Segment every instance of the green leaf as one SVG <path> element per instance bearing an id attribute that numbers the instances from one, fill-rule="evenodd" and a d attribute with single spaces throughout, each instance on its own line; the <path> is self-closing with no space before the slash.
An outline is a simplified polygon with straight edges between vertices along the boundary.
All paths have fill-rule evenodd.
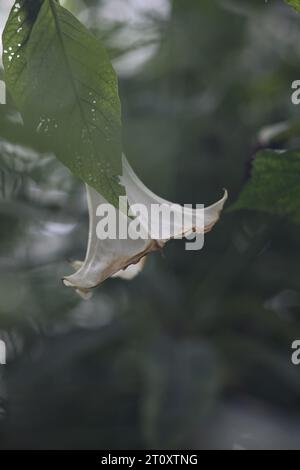
<path id="1" fill-rule="evenodd" d="M 5 60 L 6 81 L 12 95 L 20 109 L 26 124 L 35 129 L 47 140 L 59 159 L 76 175 L 93 187 L 114 205 L 118 205 L 118 196 L 124 192 L 117 179 L 121 172 L 121 108 L 119 99 L 117 78 L 105 50 L 96 38 L 69 12 L 53 0 L 44 0 L 35 21 L 25 23 L 23 27 L 27 30 L 24 41 L 9 61 Z M 4 37 L 4 49 L 10 52 L 15 50 L 16 40 L 12 35 L 12 27 L 9 20 Z M 24 0 L 21 5 L 31 19 L 29 5 L 33 2 Z M 15 28 L 15 15 L 12 19 Z M 15 30 L 15 36 L 21 33 Z"/>
<path id="2" fill-rule="evenodd" d="M 15 2 L 12 8 L 3 33 L 3 62 L 5 70 L 5 79 L 7 87 L 10 91 L 17 106 L 21 108 L 26 92 L 27 83 L 26 76 L 26 68 L 27 62 L 25 53 L 33 27 L 42 4 L 44 0 L 20 0 Z"/>
<path id="3" fill-rule="evenodd" d="M 258 153 L 254 161 L 252 173 L 250 181 L 247 183 L 238 200 L 232 207 L 233 210 L 238 209 L 251 209 L 287 217 L 296 223 L 300 223 L 300 152 L 296 151 L 281 151 L 265 150 Z"/>
<path id="4" fill-rule="evenodd" d="M 288 4 L 292 6 L 296 11 L 300 13 L 300 0 L 285 0 Z"/>

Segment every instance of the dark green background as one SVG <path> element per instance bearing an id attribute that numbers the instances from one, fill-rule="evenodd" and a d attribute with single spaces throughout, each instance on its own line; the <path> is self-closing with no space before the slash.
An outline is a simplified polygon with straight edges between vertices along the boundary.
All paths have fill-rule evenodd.
<path id="1" fill-rule="evenodd" d="M 204 251 L 187 253 L 181 241 L 168 243 L 163 256 L 155 254 L 150 257 L 142 274 L 130 283 L 110 279 L 100 287 L 91 301 L 83 302 L 59 280 L 72 271 L 67 260 L 84 258 L 88 223 L 82 183 L 74 179 L 60 163 L 42 152 L 42 142 L 36 142 L 16 121 L 16 113 L 10 105 L 0 107 L 0 337 L 8 344 L 9 364 L 2 367 L 1 395 L 0 448 L 193 449 L 224 448 L 300 448 L 300 368 L 291 364 L 291 342 L 300 338 L 300 228 L 286 220 L 252 212 L 225 212 L 215 229 L 206 237 Z M 227 208 L 234 202 L 250 175 L 251 161 L 259 147 L 258 134 L 263 126 L 299 118 L 299 108 L 291 103 L 291 82 L 300 78 L 300 17 L 281 1 L 245 0 L 173 0 L 169 19 L 151 15 L 143 20 L 156 31 L 159 43 L 155 55 L 137 72 L 120 76 L 120 91 L 123 108 L 123 136 L 125 152 L 139 176 L 153 191 L 170 200 L 182 203 L 211 203 L 219 199 L 225 186 L 231 195 Z M 100 6 L 101 1 L 86 1 L 85 22 L 103 39 L 114 59 L 128 51 L 112 45 L 112 36 L 125 25 L 120 22 L 107 28 L 96 16 L 94 8 Z M 273 144 L 274 148 L 298 148 L 298 139 L 294 137 L 287 141 Z"/>

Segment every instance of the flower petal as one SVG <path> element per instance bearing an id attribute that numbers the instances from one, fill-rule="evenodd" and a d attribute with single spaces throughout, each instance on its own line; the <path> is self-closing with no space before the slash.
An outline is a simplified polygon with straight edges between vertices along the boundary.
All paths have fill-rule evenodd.
<path id="1" fill-rule="evenodd" d="M 139 262 L 146 254 L 159 249 L 158 245 L 155 241 L 149 240 L 133 240 L 129 239 L 123 240 L 115 239 L 117 240 L 102 240 L 98 239 L 96 231 L 97 221 L 96 210 L 99 205 L 108 202 L 92 188 L 86 185 L 90 222 L 88 244 L 87 254 L 85 260 L 80 268 L 73 275 L 65 277 L 63 280 L 66 286 L 84 290 L 92 289 L 108 278 L 131 265 Z"/>
<path id="2" fill-rule="evenodd" d="M 160 228 L 161 236 L 156 238 L 167 242 L 170 237 L 165 237 L 164 233 L 170 233 L 174 235 L 170 238 L 180 238 L 192 232 L 203 233 L 209 232 L 219 219 L 222 210 L 228 197 L 228 193 L 224 189 L 224 195 L 218 202 L 206 208 L 194 209 L 182 206 L 159 197 L 146 187 L 134 172 L 123 154 L 122 162 L 123 170 L 123 174 L 120 180 L 125 188 L 129 206 L 132 208 L 136 203 L 144 205 L 147 209 L 149 215 L 151 212 L 151 206 L 156 205 L 174 208 L 174 214 L 178 213 L 181 217 L 170 219 L 172 220 L 163 220 Z M 143 214 L 136 214 L 145 230 L 149 231 L 148 223 L 149 221 L 143 218 Z M 153 220 L 152 226 L 157 227 L 162 222 L 159 220 Z M 185 223 L 182 222 L 182 215 L 187 218 Z M 150 231 L 150 238 L 154 238 L 152 233 Z M 197 220 L 199 223 L 197 226 Z"/>
<path id="3" fill-rule="evenodd" d="M 143 269 L 146 261 L 146 257 L 143 257 L 138 263 L 129 265 L 126 269 L 119 271 L 111 277 L 115 278 L 119 278 L 128 281 L 134 279 Z"/>
<path id="4" fill-rule="evenodd" d="M 76 262 L 77 271 L 73 274 L 64 278 L 63 281 L 66 286 L 74 287 L 84 300 L 91 297 L 90 291 L 109 277 L 118 277 L 129 280 L 134 278 L 143 268 L 147 254 L 160 250 L 170 238 L 180 238 L 194 232 L 206 234 L 214 226 L 218 219 L 228 196 L 226 190 L 222 199 L 216 203 L 204 209 L 184 208 L 176 204 L 174 209 L 188 214 L 190 222 L 184 225 L 176 220 L 168 221 L 162 221 L 162 236 L 153 239 L 153 232 L 149 233 L 148 220 L 144 219 L 142 214 L 137 214 L 133 211 L 140 224 L 149 234 L 148 239 L 110 239 L 100 240 L 97 236 L 97 208 L 103 204 L 107 204 L 106 200 L 92 188 L 86 185 L 90 221 L 87 253 L 83 263 Z M 123 174 L 120 178 L 120 182 L 124 185 L 130 208 L 133 209 L 136 204 L 143 204 L 150 215 L 152 205 L 168 207 L 174 206 L 172 203 L 157 196 L 146 187 L 136 176 L 125 157 L 123 157 Z M 121 217 L 128 227 L 133 220 L 117 209 L 113 209 L 116 211 L 117 232 Z M 172 237 L 166 235 L 170 229 L 174 232 Z M 153 226 L 157 228 L 161 222 L 156 220 Z M 199 226 L 196 221 L 200 220 Z"/>

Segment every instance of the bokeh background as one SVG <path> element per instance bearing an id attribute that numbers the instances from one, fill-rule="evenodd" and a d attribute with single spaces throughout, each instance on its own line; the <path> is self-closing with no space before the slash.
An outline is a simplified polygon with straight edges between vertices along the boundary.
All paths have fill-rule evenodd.
<path id="1" fill-rule="evenodd" d="M 0 337 L 8 346 L 8 364 L 0 367 L 0 449 L 229 449 L 300 448 L 300 368 L 291 363 L 291 343 L 300 337 L 300 228 L 286 220 L 253 212 L 233 212 L 229 210 L 249 177 L 255 152 L 263 146 L 295 148 L 300 144 L 295 134 L 269 143 L 263 128 L 282 122 L 298 122 L 299 108 L 291 103 L 291 82 L 300 78 L 300 17 L 281 0 L 73 0 L 62 2 L 104 41 L 118 73 L 123 110 L 124 148 L 130 162 L 146 185 L 162 197 L 181 203 L 211 203 L 219 199 L 225 186 L 230 194 L 227 210 L 214 230 L 206 237 L 204 250 L 197 252 L 185 252 L 183 241 L 169 242 L 163 253 L 150 256 L 143 273 L 133 281 L 108 280 L 97 289 L 91 301 L 82 301 L 72 290 L 62 286 L 61 277 L 72 272 L 69 260 L 84 258 L 88 231 L 88 218 L 83 184 L 29 136 L 11 102 L 0 108 Z M 13 1 L 2 0 L 0 6 L 1 30 L 4 25 Z"/>

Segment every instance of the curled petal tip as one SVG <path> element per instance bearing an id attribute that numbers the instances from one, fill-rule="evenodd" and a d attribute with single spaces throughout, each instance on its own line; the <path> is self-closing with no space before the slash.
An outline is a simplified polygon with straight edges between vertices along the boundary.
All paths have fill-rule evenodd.
<path id="1" fill-rule="evenodd" d="M 92 298 L 93 294 L 91 290 L 77 289 L 76 290 L 77 294 L 84 300 L 90 300 Z"/>
<path id="2" fill-rule="evenodd" d="M 112 276 L 114 278 L 118 278 L 129 281 L 133 279 L 143 270 L 146 261 L 146 257 L 145 255 L 138 263 L 129 265 L 128 267 L 124 269 L 119 271 Z"/>

